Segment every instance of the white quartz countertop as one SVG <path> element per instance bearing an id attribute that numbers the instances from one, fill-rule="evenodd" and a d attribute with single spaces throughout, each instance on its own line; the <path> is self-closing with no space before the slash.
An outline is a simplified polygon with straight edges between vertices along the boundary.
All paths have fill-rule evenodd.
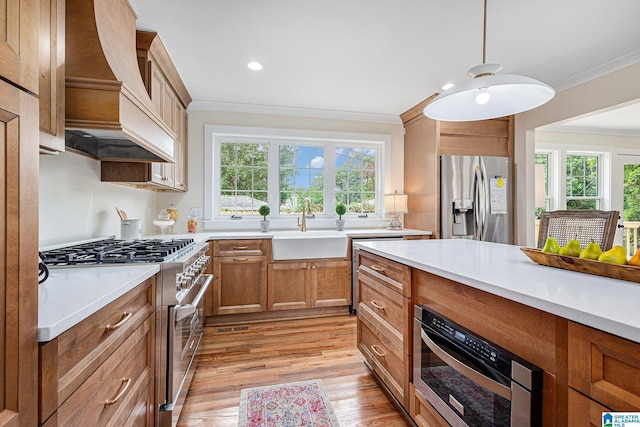
<path id="1" fill-rule="evenodd" d="M 49 277 L 39 288 L 38 341 L 43 342 L 50 341 L 65 331 L 94 313 L 160 271 L 159 264 L 129 264 L 123 265 L 58 268 L 51 268 Z M 196 243 L 217 239 L 271 239 L 280 232 L 278 230 L 265 233 L 258 231 L 205 232 L 185 234 L 172 234 L 147 236 L 143 238 L 155 238 L 172 239 L 193 238 Z M 431 235 L 428 231 L 406 229 L 400 230 L 374 229 L 355 229 L 343 231 L 347 237 L 361 238 L 382 237 L 399 237 L 409 235 Z"/>
<path id="2" fill-rule="evenodd" d="M 530 260 L 517 246 L 460 239 L 440 240 L 376 241 L 356 243 L 356 247 L 404 264 L 559 316 L 606 332 L 640 343 L 640 283 L 631 282 L 539 265 Z"/>
<path id="3" fill-rule="evenodd" d="M 196 233 L 156 235 L 144 236 L 144 238 L 171 238 L 176 239 L 193 238 L 196 243 L 209 240 L 224 239 L 271 239 L 279 233 L 290 233 L 297 230 L 274 230 L 267 232 L 262 232 L 258 230 L 252 231 L 241 231 L 204 231 Z M 431 231 L 418 230 L 412 229 L 390 230 L 383 228 L 370 228 L 366 229 L 348 229 L 341 232 L 333 230 L 337 233 L 344 233 L 345 236 L 353 238 L 399 237 L 408 236 L 432 235 Z M 311 231 L 325 231 L 322 229 L 308 230 Z M 300 231 L 301 235 L 305 234 Z"/>
<path id="4" fill-rule="evenodd" d="M 38 342 L 45 342 L 51 340 L 99 310 L 160 271 L 159 264 L 137 264 L 133 265 L 120 266 L 53 268 L 49 270 L 49 278 L 43 283 L 39 285 L 38 334 Z"/>

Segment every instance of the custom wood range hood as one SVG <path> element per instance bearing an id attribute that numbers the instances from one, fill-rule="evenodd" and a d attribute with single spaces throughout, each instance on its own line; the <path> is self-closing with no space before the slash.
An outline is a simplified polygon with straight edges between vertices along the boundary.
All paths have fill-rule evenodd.
<path id="1" fill-rule="evenodd" d="M 176 134 L 162 119 L 145 88 L 139 69 L 136 52 L 136 16 L 127 0 L 66 0 L 66 115 L 65 138 L 67 148 L 81 152 L 99 160 L 154 162 L 175 162 L 175 146 Z"/>

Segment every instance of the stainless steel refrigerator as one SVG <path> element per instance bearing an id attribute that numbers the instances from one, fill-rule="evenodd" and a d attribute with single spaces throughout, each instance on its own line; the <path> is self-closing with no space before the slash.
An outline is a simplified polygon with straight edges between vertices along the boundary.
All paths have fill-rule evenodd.
<path id="1" fill-rule="evenodd" d="M 440 238 L 463 238 L 505 243 L 511 243 L 512 183 L 510 177 L 510 161 L 509 157 L 447 155 L 441 156 L 440 221 Z"/>

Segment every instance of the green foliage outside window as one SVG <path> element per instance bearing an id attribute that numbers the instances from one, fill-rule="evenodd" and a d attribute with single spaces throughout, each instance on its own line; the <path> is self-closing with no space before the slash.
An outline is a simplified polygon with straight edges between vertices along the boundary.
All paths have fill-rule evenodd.
<path id="1" fill-rule="evenodd" d="M 268 202 L 268 146 L 264 144 L 240 142 L 222 142 L 221 147 L 221 180 L 220 184 L 221 196 L 221 206 L 220 213 L 224 215 L 240 214 L 256 214 L 259 207 Z"/>
<path id="2" fill-rule="evenodd" d="M 598 180 L 599 156 L 588 156 L 568 155 L 566 158 L 566 182 L 567 210 L 590 210 L 599 208 L 599 195 Z"/>
<path id="3" fill-rule="evenodd" d="M 625 164 L 624 167 L 624 221 L 640 221 L 640 165 L 630 164 Z"/>
<path id="4" fill-rule="evenodd" d="M 345 204 L 348 213 L 375 213 L 376 163 L 376 153 L 375 149 L 367 148 L 338 148 L 336 151 L 336 162 L 337 164 L 335 182 L 336 194 L 336 202 Z"/>

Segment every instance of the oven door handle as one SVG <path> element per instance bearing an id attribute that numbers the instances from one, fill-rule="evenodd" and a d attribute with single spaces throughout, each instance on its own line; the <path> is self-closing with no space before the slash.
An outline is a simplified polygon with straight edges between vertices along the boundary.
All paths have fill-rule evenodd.
<path id="1" fill-rule="evenodd" d="M 506 386 L 491 379 L 460 361 L 452 356 L 434 342 L 421 327 L 421 335 L 422 339 L 429 349 L 444 362 L 461 374 L 496 394 L 510 401 L 511 399 L 511 390 Z"/>
<path id="2" fill-rule="evenodd" d="M 200 302 L 208 288 L 214 276 L 209 274 L 204 274 L 200 277 L 205 277 L 206 279 L 197 295 L 192 303 L 183 305 L 177 305 L 175 308 L 175 320 L 176 322 L 180 321 L 189 316 L 197 311 L 197 308 Z"/>

